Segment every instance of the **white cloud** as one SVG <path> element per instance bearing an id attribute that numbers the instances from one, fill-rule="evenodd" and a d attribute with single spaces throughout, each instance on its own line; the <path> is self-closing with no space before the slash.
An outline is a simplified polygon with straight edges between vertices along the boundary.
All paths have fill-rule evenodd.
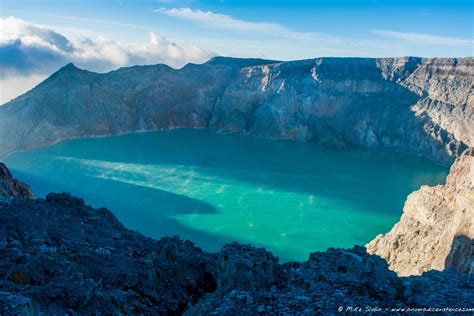
<path id="1" fill-rule="evenodd" d="M 102 37 L 90 38 L 69 38 L 47 27 L 30 23 L 14 17 L 1 18 L 0 31 L 2 35 L 0 42 L 0 53 L 4 60 L 0 62 L 4 69 L 26 71 L 31 71 L 36 68 L 42 68 L 44 64 L 58 61 L 62 64 L 66 61 L 74 62 L 79 66 L 95 71 L 107 71 L 122 66 L 136 64 L 165 63 L 173 67 L 180 67 L 189 62 L 203 62 L 215 54 L 194 45 L 179 45 L 170 41 L 165 37 L 150 33 L 150 42 L 128 43 L 123 43 Z"/>
<path id="2" fill-rule="evenodd" d="M 109 71 L 118 67 L 131 65 L 164 63 L 177 68 L 181 67 L 189 62 L 201 63 L 216 55 L 195 45 L 179 45 L 170 41 L 165 37 L 151 33 L 149 42 L 123 43 L 103 37 L 67 37 L 49 27 L 31 23 L 14 17 L 0 18 L 0 31 L 2 35 L 0 39 L 0 83 L 2 87 L 1 103 L 15 95 L 13 91 L 20 93 L 32 88 L 39 78 L 50 74 L 68 62 L 73 62 L 79 67 L 94 71 Z M 2 88 L 6 85 L 17 87 L 13 89 Z M 22 82 L 21 77 L 27 78 Z"/>
<path id="3" fill-rule="evenodd" d="M 404 41 L 418 43 L 422 43 L 430 45 L 453 46 L 455 47 L 472 46 L 474 45 L 474 40 L 470 39 L 466 39 L 449 37 L 439 36 L 427 34 L 415 33 L 406 32 L 402 32 L 387 30 L 372 30 L 371 33 L 397 39 Z"/>
<path id="4" fill-rule="evenodd" d="M 154 11 L 157 13 L 162 14 L 196 23 L 225 30 L 263 35 L 300 40 L 334 40 L 333 38 L 323 33 L 303 32 L 299 32 L 293 31 L 282 25 L 276 23 L 262 22 L 251 22 L 234 18 L 231 16 L 213 12 L 211 11 L 194 10 L 190 8 L 173 8 L 169 9 L 161 8 Z"/>

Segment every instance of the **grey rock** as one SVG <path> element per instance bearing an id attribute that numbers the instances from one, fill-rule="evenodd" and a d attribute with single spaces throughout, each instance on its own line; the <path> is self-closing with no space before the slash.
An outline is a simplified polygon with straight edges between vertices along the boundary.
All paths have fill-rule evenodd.
<path id="1" fill-rule="evenodd" d="M 162 65 L 123 68 L 106 74 L 99 74 L 81 70 L 70 64 L 61 69 L 31 91 L 11 101 L 0 108 L 0 158 L 15 151 L 50 145 L 65 139 L 184 127 L 191 128 L 208 128 L 219 132 L 238 133 L 268 138 L 308 141 L 331 147 L 358 148 L 376 148 L 405 152 L 431 158 L 443 163 L 450 163 L 469 146 L 474 146 L 474 99 L 473 94 L 474 58 L 322 58 L 290 62 L 282 62 L 254 59 L 238 59 L 217 57 L 202 65 L 190 64 L 178 70 Z"/>
<path id="2" fill-rule="evenodd" d="M 253 315 L 257 314 L 296 315 L 313 315 L 317 314 L 332 315 L 340 314 L 337 309 L 342 306 L 345 310 L 349 307 L 365 310 L 367 306 L 373 308 L 382 308 L 374 314 L 393 314 L 390 308 L 421 308 L 425 307 L 440 308 L 448 306 L 456 308 L 473 308 L 470 300 L 474 299 L 474 280 L 451 270 L 440 272 L 433 271 L 420 276 L 401 278 L 388 269 L 386 262 L 379 257 L 368 254 L 362 246 L 351 249 L 329 249 L 324 252 L 311 253 L 309 260 L 305 262 L 292 262 L 281 265 L 282 273 L 276 278 L 271 278 L 273 285 L 265 285 L 255 288 L 255 283 L 240 283 L 238 287 L 254 300 L 233 301 L 224 287 L 219 287 L 216 291 L 205 296 L 196 304 L 186 311 L 186 315 L 203 315 L 215 313 L 222 315 Z M 239 249 L 243 258 L 248 256 L 248 250 L 252 253 L 253 249 L 249 247 L 235 248 L 235 255 Z M 358 257 L 362 261 L 354 260 L 348 253 Z M 264 279 L 269 275 L 259 275 Z M 260 280 L 259 284 L 266 284 Z"/>
<path id="3" fill-rule="evenodd" d="M 41 245 L 40 248 L 40 252 L 44 254 L 48 254 L 48 253 L 50 254 L 55 253 L 57 252 L 57 248 L 56 247 L 52 247 L 45 245 Z"/>

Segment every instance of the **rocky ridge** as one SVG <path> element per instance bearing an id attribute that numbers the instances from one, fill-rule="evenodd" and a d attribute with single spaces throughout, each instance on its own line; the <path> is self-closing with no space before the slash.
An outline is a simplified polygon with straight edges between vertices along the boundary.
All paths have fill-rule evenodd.
<path id="1" fill-rule="evenodd" d="M 206 253 L 188 241 L 167 237 L 157 241 L 125 228 L 110 211 L 104 208 L 96 209 L 86 205 L 82 199 L 63 194 L 50 194 L 44 199 L 31 200 L 27 197 L 15 196 L 0 209 L 0 314 L 7 315 L 67 314 L 71 315 L 94 314 L 213 315 L 295 315 L 334 314 L 361 311 L 383 314 L 403 313 L 410 309 L 421 312 L 429 309 L 448 314 L 455 312 L 472 313 L 474 309 L 474 279 L 470 276 L 464 276 L 453 270 L 431 271 L 415 277 L 401 278 L 388 269 L 386 262 L 378 256 L 368 254 L 364 248 L 357 246 L 352 249 L 332 249 L 311 254 L 306 262 L 279 263 L 278 258 L 264 249 L 236 243 L 225 245 L 219 253 Z"/>
<path id="2" fill-rule="evenodd" d="M 217 57 L 201 65 L 190 64 L 178 70 L 164 65 L 128 67 L 104 74 L 99 74 L 79 69 L 69 63 L 31 91 L 0 107 L 0 157 L 16 151 L 49 145 L 65 139 L 184 127 L 191 128 L 208 128 L 215 131 L 245 134 L 269 138 L 308 141 L 331 147 L 358 148 L 377 148 L 410 153 L 431 158 L 443 163 L 450 163 L 469 146 L 474 146 L 474 99 L 473 94 L 474 58 L 324 58 L 287 62 Z"/>
<path id="3" fill-rule="evenodd" d="M 423 186 L 409 196 L 405 204 L 403 214 L 399 222 L 387 234 L 378 236 L 367 245 L 368 252 L 378 255 L 387 260 L 389 267 L 400 275 L 417 275 L 429 270 L 443 270 L 447 268 L 452 268 L 464 274 L 474 274 L 474 148 L 470 148 L 454 163 L 447 178 L 446 184 L 433 187 Z"/>

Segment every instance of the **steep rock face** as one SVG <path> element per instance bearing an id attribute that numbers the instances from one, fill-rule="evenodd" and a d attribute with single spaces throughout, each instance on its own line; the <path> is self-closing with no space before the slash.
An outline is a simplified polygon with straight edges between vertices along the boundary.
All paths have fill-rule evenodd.
<path id="1" fill-rule="evenodd" d="M 191 64 L 178 71 L 163 65 L 125 68 L 103 75 L 78 69 L 70 63 L 30 92 L 14 100 L 0 108 L 0 155 L 20 149 L 26 149 L 51 144 L 64 139 L 91 136 L 120 134 L 134 131 L 181 127 L 206 127 L 217 95 L 225 84 L 234 68 L 220 65 L 207 65 L 200 67 Z"/>
<path id="2" fill-rule="evenodd" d="M 10 201 L 15 198 L 30 200 L 34 199 L 32 192 L 29 186 L 25 184 L 14 178 L 6 166 L 2 163 L 0 163 L 0 205 L 4 204 Z"/>
<path id="3" fill-rule="evenodd" d="M 391 269 L 395 271 L 400 275 L 417 275 L 429 270 L 443 270 L 447 268 L 453 268 L 464 274 L 474 274 L 474 149 L 470 148 L 454 163 L 448 176 L 446 184 L 433 187 L 425 186 L 408 197 L 401 220 L 387 234 L 378 236 L 366 246 L 369 252 L 380 256 L 387 260 Z"/>
<path id="4" fill-rule="evenodd" d="M 14 151 L 48 145 L 64 139 L 89 136 L 118 134 L 144 130 L 155 130 L 180 127 L 205 128 L 225 132 L 242 133 L 261 137 L 310 141 L 332 147 L 381 148 L 417 154 L 448 163 L 468 146 L 473 146 L 473 116 L 474 110 L 472 92 L 474 69 L 473 58 L 451 59 L 390 58 L 383 59 L 361 58 L 323 58 L 290 62 L 282 62 L 254 59 L 238 59 L 217 57 L 202 65 L 190 64 L 178 70 L 162 65 L 124 68 L 105 74 L 98 74 L 78 69 L 70 63 L 31 91 L 0 107 L 0 157 Z"/>
<path id="5" fill-rule="evenodd" d="M 417 103 L 412 106 L 412 110 L 419 116 L 425 116 L 429 118 L 425 128 L 433 138 L 438 138 L 443 142 L 448 145 L 448 151 L 452 150 L 458 146 L 454 140 L 463 140 L 464 143 L 472 147 L 474 143 L 474 90 L 473 77 L 474 59 L 470 58 L 454 59 L 445 58 L 441 63 L 439 59 L 424 59 L 420 66 L 409 76 L 400 83 L 402 85 L 417 93 L 421 98 Z M 442 131 L 446 131 L 448 133 L 443 135 Z"/>
<path id="6" fill-rule="evenodd" d="M 444 72 L 436 71 L 447 63 L 452 64 L 451 60 L 439 59 L 429 61 L 417 58 L 384 59 L 352 58 L 321 58 L 314 60 L 291 62 L 243 68 L 236 79 L 231 82 L 216 106 L 210 126 L 219 130 L 249 134 L 280 139 L 295 139 L 314 142 L 329 146 L 375 148 L 382 148 L 413 153 L 447 162 L 450 156 L 457 156 L 465 147 L 464 142 L 471 142 L 472 127 L 474 106 L 465 96 L 472 92 L 457 87 L 473 83 L 474 65 L 468 61 L 463 69 L 471 72 L 471 78 L 451 64 L 453 83 L 446 80 L 441 83 Z M 453 108 L 462 115 L 457 116 L 441 110 L 430 116 L 425 113 L 435 106 L 424 104 L 432 100 L 424 94 L 437 93 L 439 85 L 453 95 Z M 416 85 L 424 80 L 433 81 L 432 87 Z M 441 96 L 434 95 L 443 100 L 451 99 L 440 92 Z M 427 76 L 426 69 L 432 72 Z M 423 105 L 428 108 L 419 109 Z"/>

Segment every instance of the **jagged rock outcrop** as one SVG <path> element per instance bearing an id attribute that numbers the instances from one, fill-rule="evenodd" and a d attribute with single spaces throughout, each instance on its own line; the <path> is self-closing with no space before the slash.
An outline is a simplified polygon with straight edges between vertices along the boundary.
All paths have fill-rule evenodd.
<path id="1" fill-rule="evenodd" d="M 352 249 L 332 249 L 311 254 L 308 261 L 280 264 L 277 257 L 264 249 L 236 243 L 226 244 L 218 254 L 207 253 L 198 248 L 192 242 L 167 237 L 157 241 L 125 228 L 110 211 L 104 208 L 96 209 L 86 205 L 82 199 L 66 194 L 50 194 L 44 199 L 16 199 L 0 207 L 0 315 L 115 315 L 119 314 L 166 315 L 262 315 L 282 314 L 299 315 L 334 314 L 339 312 L 366 311 L 367 306 L 376 309 L 370 311 L 379 314 L 393 314 L 393 310 L 451 308 L 456 311 L 474 312 L 474 279 L 462 275 L 454 271 L 430 272 L 418 277 L 400 278 L 388 268 L 386 262 L 379 257 L 368 254 L 363 247 L 357 246 Z"/>
<path id="2" fill-rule="evenodd" d="M 123 68 L 103 75 L 81 70 L 70 64 L 61 69 L 31 91 L 13 100 L 0 108 L 0 157 L 14 151 L 48 145 L 69 138 L 126 133 L 135 131 L 165 129 L 178 127 L 209 128 L 217 131 L 248 134 L 262 137 L 308 141 L 332 147 L 381 148 L 421 155 L 448 164 L 468 146 L 474 146 L 474 99 L 473 94 L 474 62 L 473 58 L 353 58 L 322 58 L 290 62 L 217 57 L 202 65 L 190 64 L 178 70 L 163 65 Z"/>
<path id="3" fill-rule="evenodd" d="M 425 186 L 411 194 L 407 199 L 401 219 L 387 234 L 378 236 L 366 246 L 369 252 L 378 255 L 387 260 L 391 269 L 395 271 L 400 275 L 417 275 L 429 270 L 443 270 L 447 268 L 453 268 L 464 274 L 474 274 L 474 149 L 470 148 L 459 158 L 455 162 L 451 168 L 446 184 L 433 187 Z"/>
<path id="4" fill-rule="evenodd" d="M 473 280 L 462 276 L 453 271 L 436 272 L 432 271 L 419 277 L 400 278 L 387 269 L 386 262 L 377 256 L 368 255 L 363 247 L 355 247 L 351 249 L 329 249 L 324 252 L 311 253 L 308 261 L 300 263 L 294 262 L 281 265 L 275 263 L 276 258 L 264 250 L 243 245 L 233 244 L 224 247 L 220 254 L 229 262 L 219 268 L 227 277 L 226 282 L 214 292 L 206 294 L 198 303 L 186 311 L 185 315 L 329 315 L 357 313 L 380 315 L 390 315 L 407 312 L 408 308 L 421 310 L 428 307 L 435 308 L 451 307 L 465 312 L 472 311 L 472 304 L 469 300 L 474 298 Z M 242 268 L 229 276 L 227 267 L 238 265 Z M 255 273 L 255 270 L 262 271 L 261 267 L 268 267 L 269 273 Z M 246 280 L 248 275 L 252 275 L 249 282 L 241 282 L 240 276 Z"/>
<path id="5" fill-rule="evenodd" d="M 216 290 L 216 276 L 213 255 L 205 253 L 191 242 L 168 237 L 156 241 L 124 228 L 108 209 L 94 209 L 85 205 L 83 200 L 66 194 L 49 194 L 47 198 L 9 204 L 0 209 L 0 315 L 16 315 L 27 310 L 32 310 L 32 315 L 38 315 L 40 311 L 46 315 L 70 314 L 138 314 L 171 315 L 181 314 L 190 304 L 194 304 L 207 292 Z"/>
<path id="6" fill-rule="evenodd" d="M 30 200 L 34 199 L 32 192 L 29 186 L 14 178 L 8 169 L 4 164 L 0 162 L 0 205 L 4 204 L 16 198 Z"/>

